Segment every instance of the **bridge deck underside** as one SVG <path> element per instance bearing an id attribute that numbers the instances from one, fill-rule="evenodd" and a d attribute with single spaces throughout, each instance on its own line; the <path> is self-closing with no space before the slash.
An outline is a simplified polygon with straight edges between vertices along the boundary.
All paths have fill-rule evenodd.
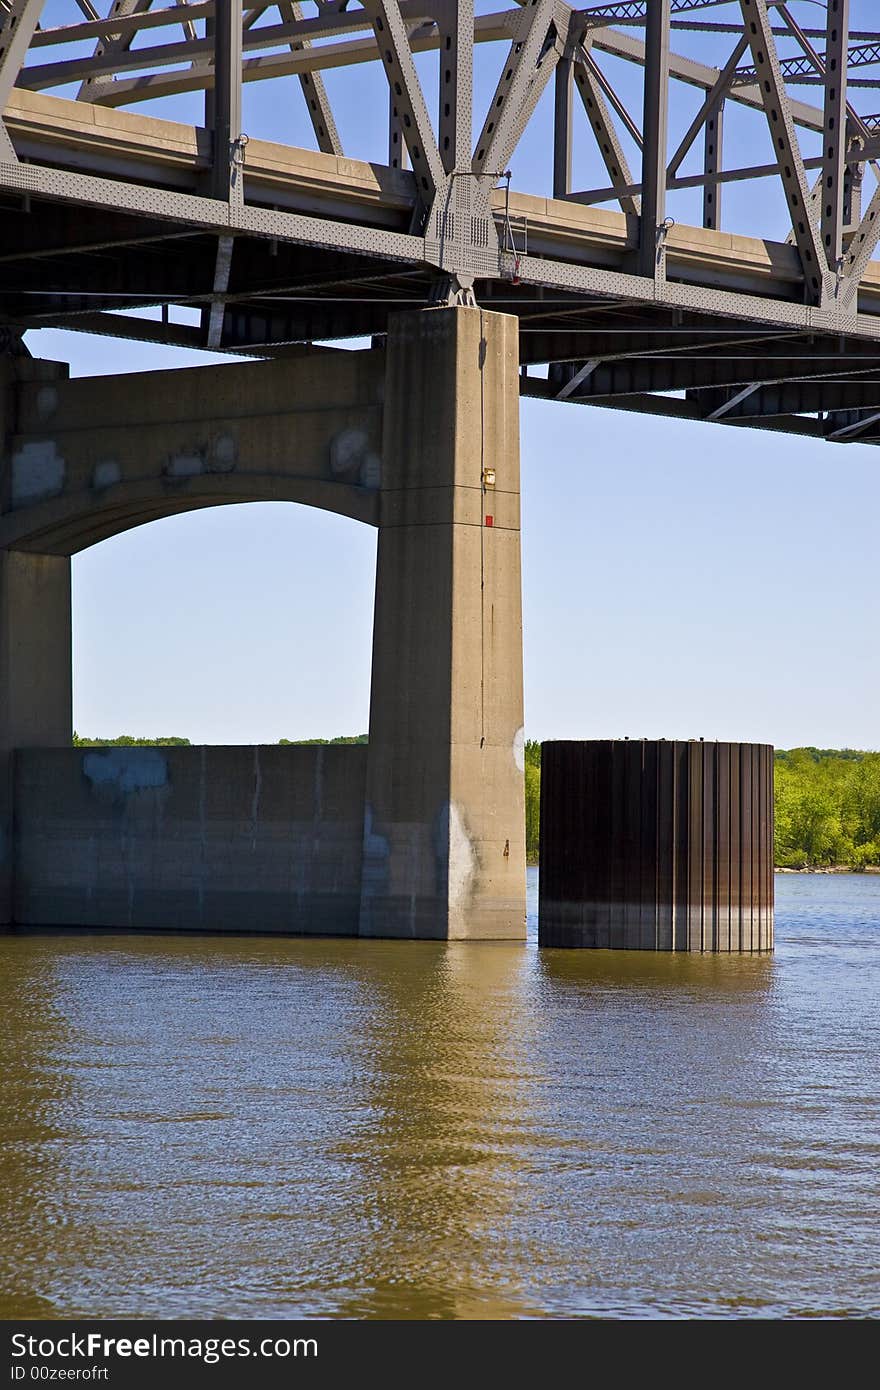
<path id="1" fill-rule="evenodd" d="M 52 326 L 179 346 L 261 356 L 289 355 L 303 345 L 353 339 L 383 340 L 391 311 L 430 304 L 440 273 L 426 259 L 412 174 L 328 155 L 253 142 L 240 212 L 205 196 L 205 162 L 198 129 L 112 111 L 100 111 L 100 139 L 91 142 L 72 101 L 16 92 L 6 118 L 21 153 L 41 163 L 5 166 L 0 185 L 0 302 L 3 322 L 20 330 Z M 519 316 L 522 395 L 781 430 L 841 441 L 880 442 L 880 264 L 867 266 L 856 312 L 843 319 L 803 304 L 803 282 L 794 246 L 697 228 L 670 228 L 662 287 L 637 273 L 635 227 L 625 213 L 558 200 L 493 192 L 491 204 L 503 250 L 499 272 L 474 281 L 477 303 Z"/>

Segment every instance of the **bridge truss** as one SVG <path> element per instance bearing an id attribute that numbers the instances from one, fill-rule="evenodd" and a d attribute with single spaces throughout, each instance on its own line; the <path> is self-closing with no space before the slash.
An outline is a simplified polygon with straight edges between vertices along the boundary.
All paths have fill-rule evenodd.
<path id="1" fill-rule="evenodd" d="M 392 310 L 438 302 L 475 302 L 519 315 L 522 394 L 788 431 L 839 441 L 880 441 L 880 265 L 873 259 L 880 233 L 880 117 L 869 114 L 880 73 L 880 31 L 858 28 L 860 0 L 639 0 L 575 9 L 562 0 L 530 0 L 499 9 L 475 0 L 287 0 L 243 8 L 242 0 L 100 0 L 8 0 L 0 0 L 0 331 L 6 351 L 23 352 L 26 330 L 49 325 L 182 346 L 270 356 L 348 338 L 382 339 Z M 324 76 L 369 63 L 383 71 L 388 146 L 370 164 L 347 156 Z M 291 80 L 301 87 L 312 135 L 311 150 L 247 137 L 242 118 L 243 83 L 273 83 L 286 104 Z M 721 215 L 727 186 L 771 178 L 791 228 L 785 241 L 727 232 Z M 548 197 L 523 192 L 511 173 L 530 121 L 541 124 Z M 196 126 L 163 119 L 154 102 L 203 92 L 204 120 Z M 573 187 L 574 142 L 589 142 L 605 173 L 593 188 Z M 724 131 L 744 111 L 763 124 L 763 160 Z M 696 189 L 703 206 L 698 226 L 672 220 L 671 199 Z M 474 81 L 484 44 L 495 56 L 495 86 Z M 434 91 L 427 88 L 423 54 L 435 53 Z M 767 196 L 756 181 L 755 214 Z"/>

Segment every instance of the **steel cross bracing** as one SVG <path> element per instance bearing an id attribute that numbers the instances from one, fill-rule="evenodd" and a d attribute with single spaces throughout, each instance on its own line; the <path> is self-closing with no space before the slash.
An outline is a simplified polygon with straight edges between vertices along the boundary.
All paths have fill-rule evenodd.
<path id="1" fill-rule="evenodd" d="M 580 8 L 555 0 L 347 0 L 111 0 L 0 0 L 0 348 L 18 352 L 27 329 L 52 325 L 129 338 L 269 356 L 355 336 L 383 340 L 389 313 L 404 306 L 475 301 L 519 316 L 524 395 L 800 432 L 839 441 L 880 439 L 880 121 L 862 88 L 880 85 L 880 32 L 869 29 L 874 0 L 633 0 Z M 344 70 L 370 66 L 387 133 L 370 164 L 353 158 L 343 142 L 352 122 Z M 258 139 L 242 118 L 243 83 L 274 83 L 277 129 L 298 131 L 288 144 Z M 198 126 L 179 124 L 178 97 L 202 92 L 205 115 Z M 730 219 L 731 187 L 754 184 L 753 198 Z"/>

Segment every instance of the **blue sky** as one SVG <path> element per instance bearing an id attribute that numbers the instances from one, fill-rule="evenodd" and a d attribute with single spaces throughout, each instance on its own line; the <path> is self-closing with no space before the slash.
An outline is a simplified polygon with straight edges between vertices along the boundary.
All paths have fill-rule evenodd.
<path id="1" fill-rule="evenodd" d="M 522 404 L 523 570 L 527 736 L 534 737 L 718 737 L 797 745 L 880 747 L 877 536 L 880 511 L 880 451 L 585 407 L 527 401 Z M 291 504 L 216 508 L 152 524 L 101 544 L 74 559 L 75 724 L 80 734 L 179 734 L 200 742 L 248 742 L 360 732 L 367 729 L 375 533 L 355 523 Z M 69 361 L 75 376 L 191 364 L 215 358 L 46 330 L 27 337 L 35 355 Z M 377 158 L 385 111 L 376 73 L 332 72 L 328 81 L 348 154 Z M 298 91 L 277 82 L 248 87 L 245 126 L 252 133 L 309 144 Z M 786 213 L 772 181 L 738 187 L 725 200 L 725 227 L 782 238 Z M 513 161 L 515 187 L 546 193 L 549 102 L 544 100 Z M 762 163 L 769 153 L 761 118 L 737 112 L 728 124 L 731 155 Z M 582 127 L 575 143 L 576 187 L 593 187 L 601 176 Z M 685 91 L 676 98 L 670 146 L 692 116 L 697 95 Z M 501 52 L 484 45 L 476 88 L 490 92 Z M 151 114 L 196 119 L 194 99 L 156 105 Z M 669 205 L 679 221 L 697 220 L 690 194 Z M 824 8 L 794 1 L 802 22 L 823 23 Z M 638 83 L 626 72 L 622 82 L 638 112 Z M 68 17 L 66 0 L 52 0 L 53 23 Z M 852 25 L 868 23 L 866 5 L 855 0 Z M 865 112 L 876 94 L 859 93 Z"/>

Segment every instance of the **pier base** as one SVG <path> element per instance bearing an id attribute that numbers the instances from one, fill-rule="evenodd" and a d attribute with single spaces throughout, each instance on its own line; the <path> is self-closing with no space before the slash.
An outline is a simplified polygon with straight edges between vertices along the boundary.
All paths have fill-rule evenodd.
<path id="1" fill-rule="evenodd" d="M 459 306 L 402 314 L 391 320 L 387 349 L 381 512 L 378 552 L 360 935 L 471 939 L 525 939 L 525 878 L 517 321 L 512 317 Z"/>
<path id="2" fill-rule="evenodd" d="M 754 744 L 625 740 L 621 741 L 551 742 L 542 744 L 539 940 L 541 946 L 707 952 L 766 952 L 773 949 L 774 910 L 773 845 L 773 748 Z"/>

